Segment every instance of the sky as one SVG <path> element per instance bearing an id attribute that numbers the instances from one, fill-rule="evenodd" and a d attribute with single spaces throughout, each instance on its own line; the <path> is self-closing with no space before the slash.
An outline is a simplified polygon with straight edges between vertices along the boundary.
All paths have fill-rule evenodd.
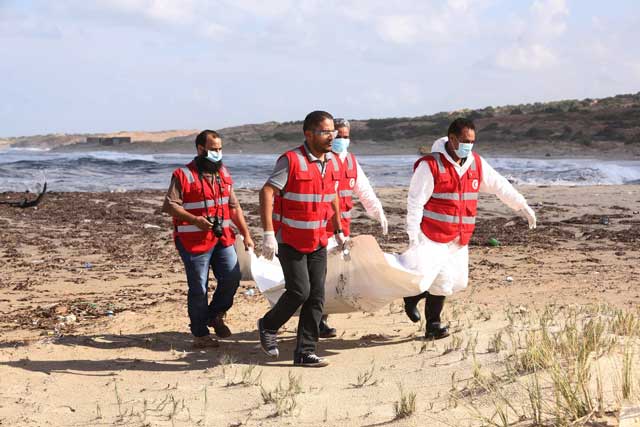
<path id="1" fill-rule="evenodd" d="M 308 112 L 319 109 L 352 119 L 418 116 L 442 111 L 566 99 L 595 98 L 640 91 L 640 2 L 636 0 L 477 0 L 299 0 L 0 0 L 0 137 L 70 132 L 113 132 L 123 130 L 214 129 L 251 123 L 302 120 Z"/>

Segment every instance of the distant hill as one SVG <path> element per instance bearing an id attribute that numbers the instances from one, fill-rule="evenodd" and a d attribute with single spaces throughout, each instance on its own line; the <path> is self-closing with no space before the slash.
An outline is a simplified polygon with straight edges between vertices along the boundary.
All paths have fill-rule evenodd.
<path id="1" fill-rule="evenodd" d="M 434 140 L 445 135 L 448 125 L 455 117 L 464 116 L 474 119 L 477 129 L 478 150 L 486 155 L 525 156 L 580 156 L 628 158 L 640 157 L 640 93 L 596 99 L 569 100 L 445 112 L 425 116 L 358 120 L 351 120 L 352 128 L 353 151 L 357 153 L 383 154 L 428 152 Z M 120 146 L 112 146 L 107 149 L 134 152 L 192 152 L 196 130 L 180 130 L 161 132 L 121 132 L 112 134 L 48 135 L 0 139 L 0 146 L 49 148 L 68 151 L 101 149 L 100 144 L 87 144 L 86 136 L 131 136 L 133 143 Z M 278 153 L 302 141 L 302 121 L 280 123 L 272 122 L 231 127 L 218 130 L 223 136 L 226 152 L 263 153 Z"/>

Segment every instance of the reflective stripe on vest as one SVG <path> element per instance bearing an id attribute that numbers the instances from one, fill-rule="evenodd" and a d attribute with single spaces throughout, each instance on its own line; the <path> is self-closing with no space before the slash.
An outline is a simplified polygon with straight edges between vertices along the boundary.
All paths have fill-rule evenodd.
<path id="1" fill-rule="evenodd" d="M 426 218 L 432 219 L 437 221 L 456 224 L 460 222 L 460 217 L 432 212 L 425 209 L 423 212 L 423 216 Z M 462 224 L 475 224 L 476 220 L 476 217 L 462 216 Z"/>
<path id="2" fill-rule="evenodd" d="M 332 202 L 335 198 L 335 194 L 328 194 L 323 196 L 322 194 L 306 194 L 287 192 L 282 195 L 283 200 L 284 199 L 301 202 L 314 202 L 318 203 L 323 201 L 326 202 Z"/>
<path id="3" fill-rule="evenodd" d="M 433 193 L 431 196 L 432 198 L 444 200 L 452 200 L 456 201 L 460 200 L 459 193 Z M 462 193 L 462 200 L 478 200 L 478 193 Z"/>
<path id="4" fill-rule="evenodd" d="M 304 155 L 301 150 L 302 149 L 298 149 L 294 152 L 298 158 L 299 165 L 301 170 L 306 172 L 308 170 Z M 334 170 L 339 170 L 339 165 L 336 160 L 335 155 L 331 155 L 330 158 L 333 164 Z M 321 175 L 324 176 L 324 172 L 321 171 Z"/>
<path id="5" fill-rule="evenodd" d="M 301 151 L 302 150 L 296 150 L 295 153 L 297 155 L 298 159 L 299 166 L 301 170 L 306 172 L 308 170 L 307 165 L 305 160 L 304 155 Z"/>
<path id="6" fill-rule="evenodd" d="M 339 192 L 339 196 L 342 197 L 352 197 L 353 195 L 353 190 L 340 190 Z"/>
<path id="7" fill-rule="evenodd" d="M 302 229 L 315 229 L 323 227 L 326 227 L 327 220 L 317 221 L 303 221 L 290 219 L 274 213 L 272 216 L 273 220 L 281 222 L 293 228 Z"/>
<path id="8" fill-rule="evenodd" d="M 341 217 L 344 218 L 351 218 L 351 211 L 349 211 L 343 212 L 345 211 L 341 212 Z"/>
<path id="9" fill-rule="evenodd" d="M 205 208 L 205 202 L 192 202 L 190 203 L 184 203 L 182 207 L 186 210 L 203 209 Z M 209 207 L 214 207 L 216 202 L 215 200 L 206 199 L 206 205 Z M 224 197 L 220 199 L 220 204 L 225 205 L 223 204 L 228 204 L 229 200 L 229 197 Z"/>
<path id="10" fill-rule="evenodd" d="M 348 170 L 353 170 L 354 168 L 354 166 L 352 156 L 351 154 L 348 154 L 346 158 L 347 160 L 347 164 Z"/>
<path id="11" fill-rule="evenodd" d="M 330 160 L 332 161 L 334 170 L 337 171 L 341 170 L 340 169 L 340 167 L 335 155 L 331 154 Z"/>
<path id="12" fill-rule="evenodd" d="M 203 232 L 205 231 L 194 225 L 180 225 L 182 226 L 177 226 L 177 232 L 180 233 L 199 232 Z M 231 223 L 231 220 L 223 220 L 222 225 L 223 228 L 228 227 L 230 227 Z"/>
<path id="13" fill-rule="evenodd" d="M 188 167 L 182 167 L 181 169 L 187 180 L 189 184 L 192 184 L 194 182 L 194 178 L 193 175 Z"/>
<path id="14" fill-rule="evenodd" d="M 436 152 L 432 153 L 437 163 L 438 167 L 440 173 L 446 173 L 446 171 L 441 159 L 441 154 Z"/>

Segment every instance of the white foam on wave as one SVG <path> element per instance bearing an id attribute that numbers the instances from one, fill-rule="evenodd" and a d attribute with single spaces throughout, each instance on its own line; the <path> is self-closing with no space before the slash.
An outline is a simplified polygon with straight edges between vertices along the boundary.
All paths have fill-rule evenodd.
<path id="1" fill-rule="evenodd" d="M 516 184 L 543 185 L 620 185 L 640 181 L 640 161 L 606 161 L 594 159 L 524 159 L 500 158 L 498 159 L 486 159 L 496 170 Z"/>
<path id="2" fill-rule="evenodd" d="M 154 155 L 148 154 L 134 154 L 121 152 L 105 151 L 91 151 L 93 152 L 79 153 L 73 153 L 80 155 L 76 158 L 91 158 L 100 160 L 104 160 L 117 162 L 132 161 L 139 161 L 156 162 Z"/>
<path id="3" fill-rule="evenodd" d="M 51 150 L 50 148 L 46 148 L 26 147 L 8 147 L 4 149 L 0 149 L 0 153 L 5 152 L 14 152 L 18 153 L 23 152 L 47 152 Z"/>

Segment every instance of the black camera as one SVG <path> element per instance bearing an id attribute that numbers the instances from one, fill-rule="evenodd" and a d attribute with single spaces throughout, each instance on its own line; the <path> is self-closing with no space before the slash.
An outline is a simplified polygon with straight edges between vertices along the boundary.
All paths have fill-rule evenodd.
<path id="1" fill-rule="evenodd" d="M 219 216 L 212 217 L 206 216 L 207 220 L 212 224 L 212 230 L 214 235 L 218 238 L 222 236 L 223 232 L 222 220 Z"/>

